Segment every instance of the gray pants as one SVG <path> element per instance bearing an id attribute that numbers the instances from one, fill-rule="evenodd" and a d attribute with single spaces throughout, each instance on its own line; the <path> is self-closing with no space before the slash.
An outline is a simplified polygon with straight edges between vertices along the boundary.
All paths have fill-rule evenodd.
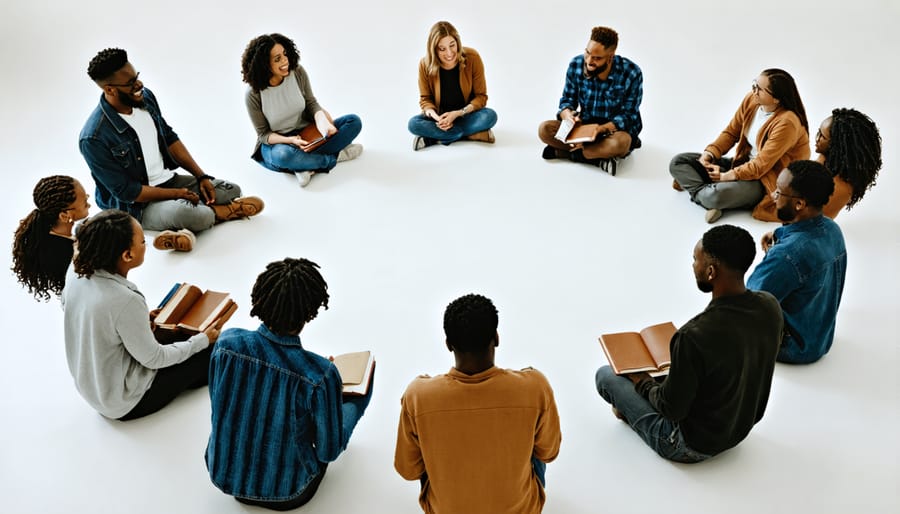
<path id="1" fill-rule="evenodd" d="M 767 192 L 759 180 L 745 180 L 721 182 L 704 183 L 702 179 L 689 163 L 692 160 L 696 160 L 700 157 L 700 153 L 682 153 L 675 156 L 671 161 L 669 167 L 670 174 L 681 187 L 690 194 L 692 201 L 708 209 L 728 209 L 751 208 L 758 204 Z M 721 158 L 720 163 L 722 172 L 731 170 L 733 160 L 729 158 Z"/>
<path id="2" fill-rule="evenodd" d="M 186 228 L 194 232 L 198 232 L 211 228 L 215 223 L 215 214 L 212 208 L 202 203 L 202 195 L 201 202 L 195 205 L 184 199 L 158 201 L 149 203 L 143 208 L 141 224 L 144 229 L 158 231 Z M 238 185 L 217 178 L 213 183 L 216 195 L 215 204 L 220 205 L 228 204 L 240 197 L 241 191 Z M 157 186 L 163 188 L 187 188 L 199 194 L 199 187 L 195 177 L 176 173 L 174 177 L 166 182 Z"/>

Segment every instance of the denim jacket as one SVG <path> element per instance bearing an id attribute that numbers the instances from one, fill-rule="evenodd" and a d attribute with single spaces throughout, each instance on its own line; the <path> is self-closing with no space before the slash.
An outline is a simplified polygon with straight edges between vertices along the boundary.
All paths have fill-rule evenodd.
<path id="1" fill-rule="evenodd" d="M 818 360 L 830 349 L 834 336 L 836 316 L 840 302 L 845 279 L 847 260 L 844 238 L 838 225 L 830 219 L 820 215 L 813 218 L 782 226 L 774 231 L 775 242 L 748 279 L 748 289 L 768 291 L 779 300 L 784 314 L 785 332 L 778 358 L 781 362 L 808 363 Z"/>
<path id="2" fill-rule="evenodd" d="M 321 470 L 321 464 L 335 460 L 346 447 L 356 420 L 345 424 L 342 402 L 342 381 L 336 368 L 328 359 L 303 349 L 299 336 L 278 336 L 262 325 L 255 331 L 234 328 L 223 331 L 213 350 L 210 363 L 209 390 L 211 402 L 211 431 L 206 452 L 206 461 L 212 482 L 225 493 L 242 498 L 266 501 L 289 501 L 300 495 Z"/>
<path id="3" fill-rule="evenodd" d="M 102 95 L 100 101 L 85 124 L 79 136 L 79 148 L 86 161 L 96 185 L 95 199 L 99 207 L 106 209 L 114 208 L 127 212 L 140 221 L 145 203 L 135 202 L 143 185 L 148 185 L 147 171 L 138 134 L 118 113 Z M 162 117 L 157 101 L 151 91 L 145 87 L 143 93 L 145 108 L 152 118 L 157 130 L 159 148 L 163 158 L 165 169 L 175 169 L 179 166 L 167 150 L 169 146 L 180 139 Z"/>

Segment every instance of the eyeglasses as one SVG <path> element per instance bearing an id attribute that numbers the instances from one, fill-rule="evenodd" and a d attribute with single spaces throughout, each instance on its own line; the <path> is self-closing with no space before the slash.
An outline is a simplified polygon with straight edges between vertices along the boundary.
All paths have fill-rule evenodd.
<path id="1" fill-rule="evenodd" d="M 821 140 L 826 140 L 826 141 L 830 139 L 830 137 L 826 136 L 822 133 L 821 129 L 818 129 L 815 138 L 816 141 Z"/>
<path id="2" fill-rule="evenodd" d="M 799 196 L 786 194 L 776 189 L 776 190 L 772 192 L 772 197 L 776 200 L 780 197 L 784 196 L 785 197 L 798 199 L 802 199 L 804 197 Z"/>
<path id="3" fill-rule="evenodd" d="M 138 82 L 140 72 L 137 72 L 133 78 L 123 84 L 113 84 L 111 83 L 106 85 L 116 87 L 120 87 L 127 88 L 133 91 Z"/>
<path id="4" fill-rule="evenodd" d="M 763 88 L 759 86 L 756 80 L 754 80 L 751 85 L 751 89 L 754 94 L 761 90 L 769 94 L 770 95 L 774 96 L 772 92 L 770 90 Z"/>

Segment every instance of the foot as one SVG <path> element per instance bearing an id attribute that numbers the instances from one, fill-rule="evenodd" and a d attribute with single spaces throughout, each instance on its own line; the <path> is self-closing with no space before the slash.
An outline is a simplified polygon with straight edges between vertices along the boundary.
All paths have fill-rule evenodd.
<path id="1" fill-rule="evenodd" d="M 547 144 L 542 152 L 542 158 L 546 160 L 550 160 L 557 159 L 558 155 L 557 150 L 553 147 Z"/>
<path id="2" fill-rule="evenodd" d="M 294 173 L 301 187 L 306 187 L 309 183 L 311 179 L 315 172 L 311 171 L 299 171 Z"/>
<path id="3" fill-rule="evenodd" d="M 195 235 L 189 230 L 184 228 L 177 231 L 167 230 L 161 232 L 154 238 L 153 245 L 156 248 L 162 250 L 171 250 L 183 252 L 188 252 L 192 250 L 196 240 Z"/>
<path id="4" fill-rule="evenodd" d="M 489 129 L 490 130 L 473 133 L 466 137 L 466 140 L 483 142 L 491 144 L 495 143 L 495 138 L 493 132 Z"/>
<path id="5" fill-rule="evenodd" d="M 436 140 L 419 136 L 414 136 L 413 147 L 414 151 L 417 151 L 427 147 L 435 145 L 437 142 Z"/>
<path id="6" fill-rule="evenodd" d="M 254 216 L 260 213 L 264 207 L 264 202 L 258 197 L 251 196 L 234 199 L 231 203 L 224 205 L 213 205 L 212 207 L 215 212 L 216 221 L 219 222 L 227 221 Z"/>
<path id="7" fill-rule="evenodd" d="M 363 146 L 360 144 L 350 144 L 339 152 L 337 159 L 337 162 L 342 162 L 352 160 L 356 158 L 361 154 L 363 150 Z"/>
<path id="8" fill-rule="evenodd" d="M 624 422 L 628 422 L 624 416 L 617 408 L 613 407 L 612 406 L 612 411 L 614 416 L 618 419 Z"/>
<path id="9" fill-rule="evenodd" d="M 673 179 L 672 186 L 673 189 L 680 192 L 684 190 L 682 186 L 677 182 L 678 181 Z"/>
<path id="10" fill-rule="evenodd" d="M 722 215 L 722 211 L 719 209 L 708 209 L 705 215 L 705 219 L 707 223 L 713 223 L 720 219 Z"/>

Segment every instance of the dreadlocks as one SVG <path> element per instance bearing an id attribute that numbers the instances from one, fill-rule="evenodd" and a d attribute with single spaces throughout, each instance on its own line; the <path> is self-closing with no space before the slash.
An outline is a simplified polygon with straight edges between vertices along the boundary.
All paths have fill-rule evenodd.
<path id="1" fill-rule="evenodd" d="M 87 220 L 79 226 L 76 232 L 77 250 L 74 260 L 74 270 L 80 276 L 89 278 L 98 270 L 103 270 L 115 273 L 120 256 L 131 247 L 134 236 L 133 218 L 127 212 L 111 209 L 103 211 Z"/>
<path id="2" fill-rule="evenodd" d="M 13 261 L 12 271 L 16 274 L 19 283 L 28 289 L 29 293 L 34 295 L 36 300 L 49 300 L 51 293 L 59 295 L 64 285 L 65 269 L 61 275 L 53 270 L 43 269 L 42 262 L 38 257 L 43 251 L 48 238 L 57 237 L 50 234 L 51 229 L 59 218 L 60 214 L 69 208 L 76 198 L 75 181 L 71 176 L 55 175 L 39 180 L 33 191 L 33 201 L 36 208 L 21 221 L 15 233 L 12 253 Z"/>
<path id="3" fill-rule="evenodd" d="M 280 335 L 290 335 L 298 333 L 310 321 L 316 317 L 320 307 L 328 308 L 328 299 L 327 284 L 318 271 L 319 265 L 306 259 L 288 258 L 268 264 L 265 271 L 258 276 L 251 293 L 252 310 L 250 314 L 257 317 L 274 333 Z"/>
<path id="4" fill-rule="evenodd" d="M 830 141 L 826 155 L 825 165 L 834 174 L 839 176 L 852 187 L 852 194 L 847 206 L 848 210 L 854 206 L 876 182 L 877 175 L 882 166 L 881 153 L 881 136 L 875 123 L 866 115 L 852 108 L 837 108 L 832 111 L 832 120 Z"/>

